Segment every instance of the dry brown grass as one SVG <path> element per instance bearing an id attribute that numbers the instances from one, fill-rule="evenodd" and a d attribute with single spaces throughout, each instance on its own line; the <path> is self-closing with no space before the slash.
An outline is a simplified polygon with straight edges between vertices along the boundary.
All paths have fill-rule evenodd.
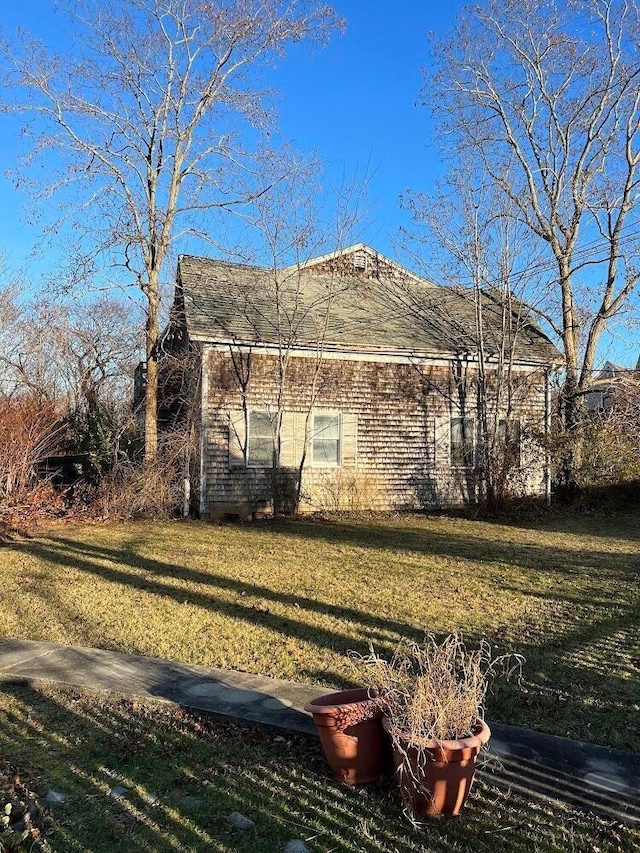
<path id="1" fill-rule="evenodd" d="M 119 520 L 142 518 L 169 519 L 182 512 L 184 497 L 184 479 L 189 457 L 189 436 L 182 429 L 162 435 L 156 458 L 142 465 L 128 458 L 121 458 L 101 480 L 94 493 L 90 510 L 93 516 L 104 519 Z"/>
<path id="2" fill-rule="evenodd" d="M 191 521 L 61 525 L 44 530 L 37 538 L 0 548 L 0 635 L 93 646 L 251 672 L 346 689 L 357 681 L 346 653 L 352 649 L 366 655 L 370 641 L 383 656 L 390 656 L 402 635 L 419 642 L 426 629 L 441 637 L 460 629 L 473 647 L 485 636 L 497 655 L 517 651 L 526 657 L 522 686 L 498 678 L 486 699 L 489 719 L 625 749 L 638 749 L 634 735 L 640 707 L 640 544 L 637 509 L 617 516 L 548 517 L 529 527 L 457 519 L 408 516 L 322 522 L 307 521 L 215 526 Z"/>
<path id="3" fill-rule="evenodd" d="M 361 671 L 378 704 L 390 721 L 392 736 L 397 735 L 419 748 L 435 741 L 454 740 L 472 735 L 479 718 L 484 718 L 485 702 L 489 681 L 500 673 L 510 675 L 513 670 L 521 671 L 522 656 L 512 655 L 493 657 L 490 644 L 483 639 L 477 649 L 469 649 L 465 644 L 461 633 L 452 633 L 440 643 L 434 634 L 427 634 L 421 644 L 405 638 L 400 642 L 389 661 L 378 655 L 371 646 L 369 655 L 356 660 L 362 663 Z"/>

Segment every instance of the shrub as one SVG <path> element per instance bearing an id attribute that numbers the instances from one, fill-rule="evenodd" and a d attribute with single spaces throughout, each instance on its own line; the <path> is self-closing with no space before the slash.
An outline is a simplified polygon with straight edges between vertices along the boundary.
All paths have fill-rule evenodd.
<path id="1" fill-rule="evenodd" d="M 376 490 L 373 478 L 360 471 L 339 468 L 323 475 L 312 487 L 314 502 L 318 510 L 327 512 L 348 511 L 355 512 L 370 509 L 375 499 Z"/>
<path id="2" fill-rule="evenodd" d="M 64 508 L 64 498 L 55 492 L 50 483 L 38 476 L 38 466 L 49 456 L 56 452 L 65 432 L 55 404 L 34 394 L 28 394 L 18 397 L 3 396 L 0 400 L 0 529 L 9 530 L 27 526 L 43 517 L 60 514 Z"/>
<path id="3" fill-rule="evenodd" d="M 155 460 L 142 464 L 127 458 L 118 460 L 96 487 L 93 498 L 93 512 L 100 517 L 121 519 L 141 517 L 169 518 L 178 514 L 185 501 L 185 480 L 189 478 L 190 441 L 181 430 L 162 435 Z"/>

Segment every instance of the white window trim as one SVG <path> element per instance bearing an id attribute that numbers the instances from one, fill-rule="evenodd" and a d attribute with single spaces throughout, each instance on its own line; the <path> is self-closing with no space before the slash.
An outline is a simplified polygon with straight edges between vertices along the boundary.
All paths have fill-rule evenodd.
<path id="1" fill-rule="evenodd" d="M 335 410 L 314 410 L 311 413 L 311 433 L 309 439 L 311 446 L 310 461 L 311 459 L 311 467 L 315 469 L 325 469 L 334 470 L 342 467 L 343 445 L 343 416 L 341 411 Z M 325 462 L 315 461 L 314 441 L 315 437 L 315 420 L 316 416 L 338 417 L 338 461 L 334 464 L 329 464 Z"/>

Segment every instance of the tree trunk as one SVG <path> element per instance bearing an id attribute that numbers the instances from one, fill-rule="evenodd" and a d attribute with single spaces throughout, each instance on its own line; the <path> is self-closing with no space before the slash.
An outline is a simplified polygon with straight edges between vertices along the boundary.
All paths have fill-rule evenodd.
<path id="1" fill-rule="evenodd" d="M 573 288 L 568 257 L 566 255 L 558 260 L 560 285 L 562 298 L 563 326 L 563 342 L 566 361 L 566 376 L 563 391 L 560 415 L 566 438 L 562 455 L 560 469 L 560 485 L 570 498 L 578 490 L 578 472 L 581 464 L 582 450 L 581 436 L 582 432 L 582 407 L 579 392 L 579 323 L 573 293 Z"/>
<path id="2" fill-rule="evenodd" d="M 560 469 L 560 486 L 568 498 L 574 497 L 579 487 L 579 471 L 582 463 L 583 447 L 583 422 L 584 416 L 582 399 L 577 384 L 575 375 L 573 371 L 568 370 L 563 392 L 562 405 L 560 414 L 565 434 L 565 440 L 563 448 Z"/>
<path id="3" fill-rule="evenodd" d="M 158 441 L 158 425 L 157 420 L 158 398 L 158 349 L 159 327 L 158 322 L 159 304 L 158 289 L 158 271 L 154 270 L 150 273 L 147 294 L 147 317 L 145 329 L 146 353 L 145 421 L 144 445 L 145 449 L 144 458 L 146 463 L 153 461 L 157 455 Z"/>

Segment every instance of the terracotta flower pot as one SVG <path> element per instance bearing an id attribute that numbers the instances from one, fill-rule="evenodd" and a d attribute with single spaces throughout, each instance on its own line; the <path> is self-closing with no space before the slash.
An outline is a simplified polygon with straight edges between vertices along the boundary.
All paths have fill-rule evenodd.
<path id="1" fill-rule="evenodd" d="M 383 720 L 383 728 L 392 735 L 396 775 L 403 799 L 407 807 L 417 816 L 429 816 L 438 815 L 457 816 L 466 802 L 475 774 L 477 754 L 491 736 L 490 728 L 479 719 L 473 736 L 457 740 L 429 741 L 423 748 L 412 745 L 405 734 L 393 732 L 390 721 L 386 716 Z"/>
<path id="2" fill-rule="evenodd" d="M 304 709 L 312 714 L 325 755 L 336 779 L 350 785 L 379 781 L 384 775 L 383 769 L 386 737 L 382 728 L 382 713 L 373 701 L 368 698 L 367 689 L 356 689 L 324 695 L 308 703 Z"/>

